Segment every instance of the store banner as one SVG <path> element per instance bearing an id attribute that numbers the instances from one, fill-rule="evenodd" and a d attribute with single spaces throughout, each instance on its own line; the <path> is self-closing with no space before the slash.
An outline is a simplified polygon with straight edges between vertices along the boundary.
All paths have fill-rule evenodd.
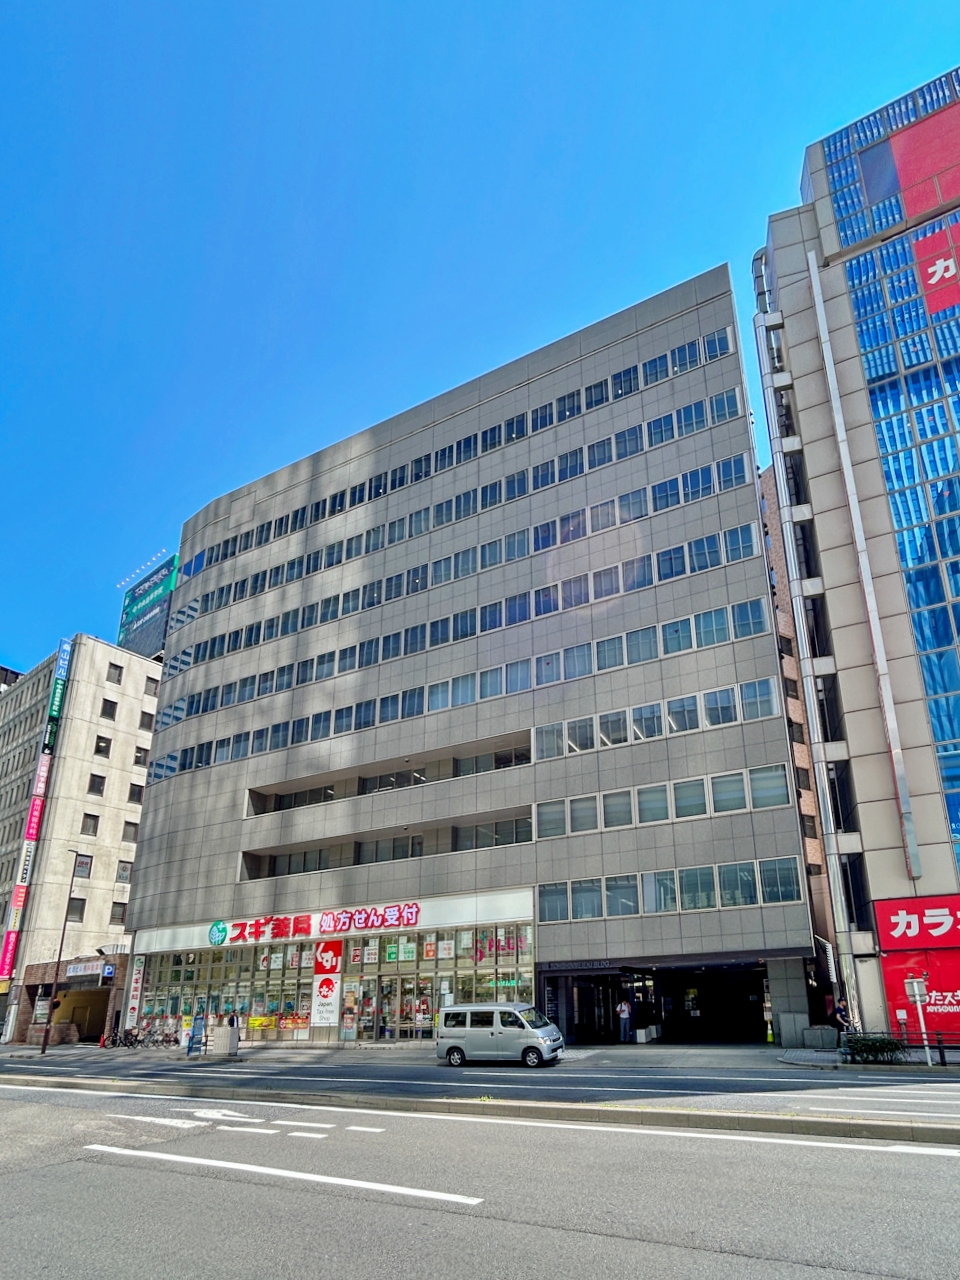
<path id="1" fill-rule="evenodd" d="M 951 1040 L 960 1032 L 960 947 L 912 951 L 899 951 L 882 954 L 881 958 L 891 1031 L 897 1032 L 901 1021 L 905 1021 L 910 1036 L 920 1034 L 920 1027 L 917 1006 L 907 999 L 905 982 L 908 977 L 925 977 L 929 1001 L 924 1006 L 924 1017 L 928 1034 L 934 1040 L 937 1031 L 952 1033 Z"/>
<path id="2" fill-rule="evenodd" d="M 315 951 L 314 970 L 311 1010 L 311 1025 L 333 1027 L 338 1026 L 343 948 L 343 939 L 325 939 L 317 944 Z"/>
<path id="3" fill-rule="evenodd" d="M 960 894 L 953 894 L 880 900 L 875 903 L 878 940 L 881 951 L 960 947 Z"/>
<path id="4" fill-rule="evenodd" d="M 137 1026 L 143 989 L 143 983 L 145 963 L 145 958 L 142 954 L 134 957 L 130 991 L 126 1010 L 125 1029 L 129 1030 Z"/>

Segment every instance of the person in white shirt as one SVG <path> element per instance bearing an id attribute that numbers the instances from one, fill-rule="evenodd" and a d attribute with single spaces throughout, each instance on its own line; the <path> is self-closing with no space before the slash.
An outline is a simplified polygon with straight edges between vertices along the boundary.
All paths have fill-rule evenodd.
<path id="1" fill-rule="evenodd" d="M 620 1043 L 628 1043 L 630 1039 L 632 1008 L 628 998 L 625 995 L 616 1008 L 620 1023 Z"/>

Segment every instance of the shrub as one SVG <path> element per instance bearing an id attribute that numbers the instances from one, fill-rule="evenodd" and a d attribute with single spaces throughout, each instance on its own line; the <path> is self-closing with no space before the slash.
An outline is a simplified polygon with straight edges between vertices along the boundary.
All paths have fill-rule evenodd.
<path id="1" fill-rule="evenodd" d="M 845 1046 L 849 1061 L 856 1063 L 871 1063 L 892 1064 L 903 1062 L 907 1045 L 904 1040 L 889 1035 L 875 1034 L 847 1034 L 845 1038 Z"/>

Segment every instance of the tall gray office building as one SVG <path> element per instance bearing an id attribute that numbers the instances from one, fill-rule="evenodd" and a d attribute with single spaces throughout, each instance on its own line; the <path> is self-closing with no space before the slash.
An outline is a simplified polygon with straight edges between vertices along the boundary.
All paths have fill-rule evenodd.
<path id="1" fill-rule="evenodd" d="M 755 258 L 758 309 L 756 325 L 788 571 L 777 587 L 779 607 L 793 610 L 802 682 L 790 694 L 805 698 L 827 864 L 830 869 L 841 974 L 856 1017 L 866 1028 L 920 1031 L 916 1008 L 906 997 L 905 978 L 927 974 L 929 1030 L 960 1033 L 960 602 L 960 70 L 953 70 L 809 146 L 803 163 L 802 205 L 771 217 L 766 247 Z"/>
<path id="2" fill-rule="evenodd" d="M 805 1024 L 813 942 L 746 397 L 728 270 L 722 266 L 213 501 L 185 524 L 129 920 L 137 934 L 128 1021 L 240 1015 L 249 1035 L 314 1040 L 431 1035 L 435 1010 L 454 1001 L 535 1000 L 579 1043 L 616 1036 L 614 1009 L 624 991 L 633 994 L 633 1032 L 675 1040 L 766 1039 L 768 1020 L 787 1041 Z"/>

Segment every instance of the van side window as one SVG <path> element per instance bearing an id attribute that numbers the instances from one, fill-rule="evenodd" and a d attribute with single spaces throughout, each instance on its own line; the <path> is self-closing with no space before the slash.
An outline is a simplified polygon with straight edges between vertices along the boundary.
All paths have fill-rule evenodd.
<path id="1" fill-rule="evenodd" d="M 444 1014 L 444 1024 L 445 1028 L 465 1028 L 467 1024 L 467 1015 L 465 1011 L 449 1012 Z"/>
<path id="2" fill-rule="evenodd" d="M 525 1029 L 525 1025 L 516 1013 L 508 1011 L 501 1011 L 499 1015 L 501 1027 L 516 1029 Z"/>
<path id="3" fill-rule="evenodd" d="M 492 1010 L 488 1011 L 473 1011 L 470 1015 L 470 1024 L 471 1028 L 493 1028 L 494 1022 L 493 1023 L 494 1014 Z"/>

